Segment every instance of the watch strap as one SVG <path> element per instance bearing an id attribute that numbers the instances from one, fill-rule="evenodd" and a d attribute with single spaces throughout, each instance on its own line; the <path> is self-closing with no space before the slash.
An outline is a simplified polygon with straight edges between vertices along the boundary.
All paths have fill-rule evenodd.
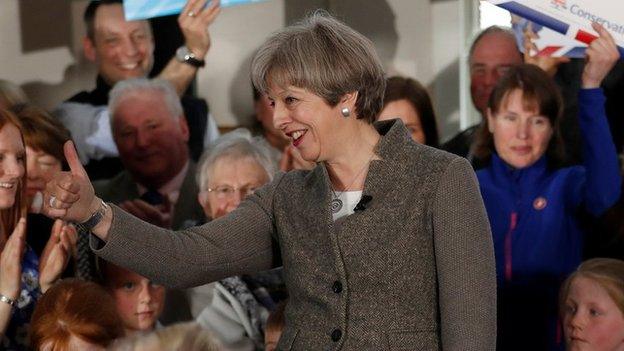
<path id="1" fill-rule="evenodd" d="M 101 204 L 100 208 L 92 214 L 90 218 L 86 221 L 81 223 L 75 223 L 76 227 L 83 232 L 90 232 L 104 217 L 106 210 L 109 206 L 101 199 Z"/>
<path id="2" fill-rule="evenodd" d="M 188 56 L 186 56 L 184 62 L 185 63 L 189 64 L 197 68 L 200 68 L 205 66 L 205 60 L 200 60 L 196 58 Z"/>

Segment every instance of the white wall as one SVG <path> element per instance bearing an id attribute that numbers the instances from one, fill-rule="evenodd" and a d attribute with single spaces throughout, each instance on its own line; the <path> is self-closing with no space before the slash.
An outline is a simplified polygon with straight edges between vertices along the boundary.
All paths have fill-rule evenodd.
<path id="1" fill-rule="evenodd" d="M 229 127 L 251 124 L 252 102 L 248 76 L 250 59 L 256 47 L 271 33 L 310 10 L 320 6 L 330 10 L 346 22 L 372 39 L 389 73 L 413 76 L 431 89 L 443 136 L 452 135 L 458 127 L 459 92 L 459 58 L 461 45 L 460 24 L 461 14 L 458 0 L 437 1 L 421 0 L 268 0 L 256 4 L 226 8 L 210 29 L 213 43 L 205 67 L 197 76 L 198 95 L 207 99 L 220 126 Z M 23 53 L 21 44 L 19 0 L 1 0 L 0 8 L 0 78 L 8 79 L 22 85 L 33 100 L 48 109 L 78 91 L 93 88 L 95 74 L 93 67 L 82 58 L 80 42 L 84 32 L 81 16 L 87 0 L 67 0 L 71 9 L 70 23 L 57 23 L 71 27 L 71 37 L 64 46 Z M 49 3 L 60 0 L 45 0 Z"/>

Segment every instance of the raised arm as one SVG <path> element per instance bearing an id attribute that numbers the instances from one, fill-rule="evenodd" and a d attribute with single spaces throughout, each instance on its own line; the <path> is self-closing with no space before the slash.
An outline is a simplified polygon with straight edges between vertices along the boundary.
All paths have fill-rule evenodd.
<path id="1" fill-rule="evenodd" d="M 489 224 L 475 175 L 469 163 L 464 158 L 457 158 L 448 167 L 438 185 L 433 211 L 433 223 L 436 261 L 438 277 L 442 350 L 496 350 L 496 283 L 495 264 L 492 239 Z"/>
<path id="2" fill-rule="evenodd" d="M 98 239 L 92 237 L 92 247 L 97 254 L 105 259 L 170 287 L 187 287 L 203 284 L 229 276 L 272 268 L 274 244 L 272 236 L 274 232 L 272 212 L 273 192 L 280 180 L 280 175 L 270 184 L 259 190 L 235 210 L 226 216 L 202 226 L 176 232 L 148 224 L 116 207 L 105 205 L 94 195 L 92 186 L 72 146 L 70 141 L 65 146 L 65 154 L 71 171 L 61 173 L 47 185 L 44 197 L 44 214 L 83 224 L 99 212 L 103 217 L 91 231 Z"/>
<path id="3" fill-rule="evenodd" d="M 583 136 L 583 162 L 585 167 L 586 177 L 584 188 L 576 192 L 581 197 L 574 202 L 584 202 L 587 210 L 595 216 L 599 216 L 616 202 L 619 198 L 621 181 L 619 172 L 618 159 L 606 115 L 604 94 L 600 88 L 600 84 L 619 59 L 619 54 L 616 44 L 609 32 L 599 25 L 594 23 L 594 29 L 601 35 L 589 45 L 586 53 L 587 61 L 582 76 L 582 88 L 579 94 L 579 123 Z"/>
<path id="4" fill-rule="evenodd" d="M 197 59 L 204 60 L 206 55 L 210 48 L 211 42 L 208 27 L 216 18 L 220 12 L 219 1 L 214 0 L 206 7 L 207 0 L 189 0 L 177 19 L 185 40 L 185 45 L 188 49 Z M 158 77 L 171 82 L 175 87 L 179 95 L 183 94 L 197 73 L 198 68 L 186 63 L 178 61 L 174 56 L 168 63 Z"/>

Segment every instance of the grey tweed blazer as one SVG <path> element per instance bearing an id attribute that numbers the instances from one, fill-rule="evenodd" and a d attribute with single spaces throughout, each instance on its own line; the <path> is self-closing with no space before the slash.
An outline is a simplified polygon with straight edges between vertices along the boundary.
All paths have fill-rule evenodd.
<path id="1" fill-rule="evenodd" d="M 375 125 L 382 136 L 375 150 L 381 159 L 371 163 L 363 191 L 372 198 L 365 209 L 333 223 L 330 211 L 330 183 L 325 167 L 321 164 L 311 171 L 296 171 L 280 175 L 245 201 L 231 214 L 199 227 L 177 232 L 167 231 L 139 221 L 113 206 L 113 221 L 108 241 L 104 244 L 93 236 L 91 244 L 98 255 L 169 286 L 185 287 L 204 284 L 224 277 L 263 270 L 282 264 L 290 296 L 286 312 L 286 327 L 278 345 L 280 350 L 494 350 L 496 335 L 495 265 L 490 229 L 474 173 L 465 159 L 412 142 L 404 125 L 396 120 Z"/>

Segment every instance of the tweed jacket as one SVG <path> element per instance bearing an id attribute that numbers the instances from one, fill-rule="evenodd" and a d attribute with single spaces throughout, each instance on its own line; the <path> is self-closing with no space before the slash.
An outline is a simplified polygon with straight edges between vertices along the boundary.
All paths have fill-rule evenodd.
<path id="1" fill-rule="evenodd" d="M 185 221 L 199 221 L 204 219 L 205 215 L 200 205 L 197 200 L 198 187 L 195 181 L 196 165 L 194 162 L 189 160 L 189 166 L 181 187 L 179 198 L 175 205 L 173 216 L 172 228 L 177 229 L 182 227 Z M 136 199 L 140 198 L 137 186 L 128 170 L 124 170 L 116 176 L 110 179 L 97 181 L 93 183 L 96 194 L 105 201 L 117 204 L 127 200 Z"/>
<path id="2" fill-rule="evenodd" d="M 192 286 L 234 275 L 268 269 L 283 263 L 284 275 L 290 296 L 286 311 L 286 327 L 278 345 L 278 350 L 494 350 L 496 334 L 496 291 L 494 254 L 489 225 L 474 173 L 466 159 L 412 142 L 404 125 L 395 120 L 375 125 L 382 137 L 375 150 L 380 159 L 371 162 L 362 193 L 371 197 L 364 209 L 334 223 L 330 210 L 330 181 L 325 166 L 321 163 L 313 171 L 295 171 L 280 175 L 244 201 L 230 214 L 202 226 L 175 233 L 142 223 L 114 206 L 112 224 L 106 243 L 92 236 L 91 245 L 98 255 L 169 286 Z"/>

